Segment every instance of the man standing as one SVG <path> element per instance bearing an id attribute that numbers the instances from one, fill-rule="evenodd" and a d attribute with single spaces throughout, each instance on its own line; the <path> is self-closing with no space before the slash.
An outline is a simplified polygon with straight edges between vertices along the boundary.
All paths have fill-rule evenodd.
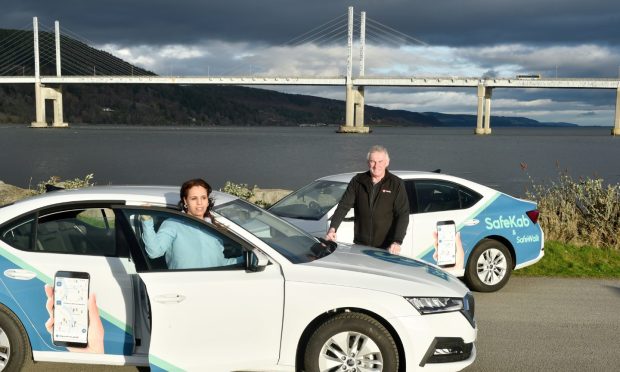
<path id="1" fill-rule="evenodd" d="M 367 157 L 369 171 L 357 174 L 349 183 L 332 218 L 330 226 L 326 236 L 327 240 L 336 240 L 336 231 L 346 215 L 350 208 L 354 208 L 355 215 L 354 226 L 354 243 L 386 249 L 393 254 L 400 254 L 401 246 L 405 236 L 409 218 L 409 204 L 403 180 L 387 171 L 389 164 L 389 154 L 384 147 L 376 145 L 370 148 Z"/>

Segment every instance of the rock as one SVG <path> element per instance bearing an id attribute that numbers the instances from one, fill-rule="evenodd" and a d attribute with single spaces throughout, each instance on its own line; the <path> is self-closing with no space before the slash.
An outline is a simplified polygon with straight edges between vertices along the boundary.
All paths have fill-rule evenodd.
<path id="1" fill-rule="evenodd" d="M 11 185 L 5 183 L 0 180 L 0 205 L 3 205 L 15 202 L 16 201 L 36 194 L 35 190 L 24 189 Z"/>
<path id="2" fill-rule="evenodd" d="M 263 189 L 256 187 L 252 190 L 254 194 L 249 200 L 254 203 L 258 202 L 262 202 L 263 205 L 270 206 L 274 204 L 281 199 L 292 192 L 291 190 L 279 189 Z"/>

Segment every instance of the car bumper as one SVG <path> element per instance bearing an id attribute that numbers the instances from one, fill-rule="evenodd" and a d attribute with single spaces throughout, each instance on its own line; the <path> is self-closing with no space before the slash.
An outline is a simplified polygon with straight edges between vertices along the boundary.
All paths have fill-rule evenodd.
<path id="1" fill-rule="evenodd" d="M 543 258 L 545 253 L 544 250 L 544 245 L 545 239 L 544 230 L 541 229 L 541 233 L 540 231 L 541 237 L 540 250 L 538 256 L 531 260 L 526 261 L 516 265 L 515 266 L 514 270 L 520 269 L 534 264 L 538 262 Z"/>
<path id="2" fill-rule="evenodd" d="M 393 323 L 396 327 L 404 349 L 407 371 L 450 371 L 461 370 L 474 362 L 476 355 L 475 341 L 477 336 L 477 328 L 471 324 L 465 316 L 459 312 L 393 318 Z"/>

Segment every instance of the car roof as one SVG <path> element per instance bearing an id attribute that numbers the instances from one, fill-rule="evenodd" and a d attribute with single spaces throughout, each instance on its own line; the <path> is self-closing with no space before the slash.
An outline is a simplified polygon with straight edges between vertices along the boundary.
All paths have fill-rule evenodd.
<path id="1" fill-rule="evenodd" d="M 455 182 L 473 189 L 479 192 L 496 192 L 498 191 L 491 188 L 473 181 L 443 173 L 438 170 L 433 172 L 427 171 L 396 170 L 395 170 L 390 170 L 389 172 L 404 180 L 426 178 L 446 180 Z M 359 172 L 351 172 L 325 176 L 317 179 L 314 181 L 328 181 L 348 183 L 354 176 L 365 171 Z"/>
<path id="2" fill-rule="evenodd" d="M 117 201 L 122 201 L 132 205 L 146 204 L 165 205 L 169 206 L 176 205 L 180 201 L 179 186 L 93 186 L 79 189 L 63 189 L 49 192 L 24 199 L 18 201 L 1 209 L 0 211 L 6 213 L 16 210 L 23 212 L 41 208 L 51 205 L 74 202 Z M 212 195 L 218 204 L 222 204 L 238 198 L 229 194 L 213 190 Z"/>
<path id="3" fill-rule="evenodd" d="M 403 179 L 417 178 L 426 176 L 430 176 L 440 174 L 436 172 L 420 171 L 416 171 L 390 170 L 389 172 Z M 343 173 L 322 177 L 316 180 L 334 181 L 339 182 L 348 182 L 356 175 L 366 171 L 362 171 L 358 172 L 353 172 Z"/>

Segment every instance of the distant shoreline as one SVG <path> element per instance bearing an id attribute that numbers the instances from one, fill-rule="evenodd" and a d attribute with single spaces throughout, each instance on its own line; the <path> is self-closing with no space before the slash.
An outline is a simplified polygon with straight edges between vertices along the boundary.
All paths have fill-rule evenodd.
<path id="1" fill-rule="evenodd" d="M 113 123 L 107 124 L 73 123 L 69 122 L 69 127 L 54 128 L 50 121 L 47 128 L 32 128 L 35 129 L 67 129 L 73 127 L 85 128 L 86 127 L 134 127 L 138 128 L 140 127 L 155 128 L 159 127 L 166 128 L 259 128 L 322 128 L 329 127 L 338 128 L 342 124 L 328 124 L 314 125 L 310 124 L 288 125 L 243 125 L 239 124 L 223 125 L 207 125 L 185 124 L 123 124 Z M 548 125 L 536 125 L 532 126 L 526 125 L 517 125 L 509 126 L 505 125 L 491 126 L 492 129 L 517 129 L 521 128 L 528 129 L 563 129 L 602 128 L 609 129 L 613 128 L 613 123 L 607 126 L 599 125 L 583 125 L 575 124 L 573 125 L 564 125 L 560 126 Z M 475 129 L 476 125 L 456 125 L 424 126 L 402 125 L 380 124 L 370 124 L 369 127 L 384 128 L 409 128 L 422 129 L 426 128 L 433 129 L 466 129 L 468 128 Z M 30 123 L 0 123 L 0 127 L 21 127 L 23 126 L 30 127 Z"/>

